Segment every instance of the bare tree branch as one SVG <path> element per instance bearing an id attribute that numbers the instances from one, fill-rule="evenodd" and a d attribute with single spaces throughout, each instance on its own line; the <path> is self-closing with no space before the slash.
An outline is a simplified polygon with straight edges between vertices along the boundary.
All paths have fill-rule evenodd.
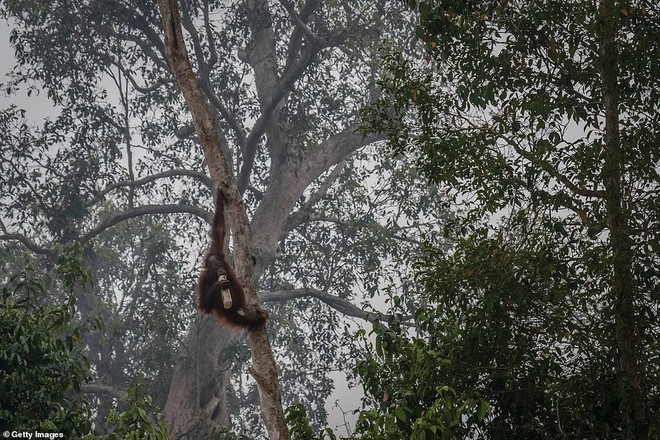
<path id="1" fill-rule="evenodd" d="M 315 193 L 311 195 L 305 204 L 297 211 L 290 215 L 282 232 L 283 236 L 299 225 L 306 221 L 306 219 L 310 217 L 312 207 L 323 199 L 332 185 L 342 172 L 346 165 L 346 160 L 342 160 L 336 165 L 326 179 L 319 187 Z"/>
<path id="2" fill-rule="evenodd" d="M 288 70 L 298 57 L 299 56 L 302 40 L 304 34 L 300 28 L 296 26 L 293 30 L 289 39 L 287 54 L 287 58 L 285 64 L 284 71 Z M 308 0 L 298 15 L 303 22 L 306 23 L 310 16 L 319 5 L 319 0 Z"/>
<path id="3" fill-rule="evenodd" d="M 535 156 L 530 152 L 521 149 L 514 146 L 514 148 L 520 155 L 545 171 L 560 182 L 573 193 L 584 197 L 595 198 L 604 198 L 606 193 L 602 190 L 591 190 L 584 188 L 578 186 L 567 177 L 559 172 L 553 165 Z"/>
<path id="4" fill-rule="evenodd" d="M 591 190 L 584 188 L 578 186 L 567 177 L 559 172 L 553 165 L 540 158 L 529 151 L 527 151 L 512 139 L 503 137 L 514 149 L 519 154 L 524 158 L 545 171 L 560 182 L 573 193 L 584 197 L 595 198 L 605 198 L 606 192 L 602 190 Z"/>
<path id="5" fill-rule="evenodd" d="M 195 206 L 183 204 L 169 205 L 148 205 L 137 207 L 128 211 L 115 215 L 103 221 L 91 230 L 77 239 L 80 243 L 86 243 L 114 225 L 132 218 L 148 215 L 163 214 L 186 213 L 195 215 L 209 222 L 212 214 L 204 209 Z M 0 235 L 0 241 L 18 241 L 34 253 L 43 255 L 52 253 L 52 249 L 40 246 L 21 234 L 13 233 L 9 233 L 5 231 L 4 235 Z"/>
<path id="6" fill-rule="evenodd" d="M 280 0 L 280 2 L 289 14 L 290 17 L 295 26 L 300 29 L 310 42 L 322 48 L 333 46 L 338 44 L 345 39 L 346 32 L 344 30 L 333 35 L 328 38 L 322 37 L 314 33 L 303 18 L 297 13 L 293 4 L 287 0 Z"/>
<path id="7" fill-rule="evenodd" d="M 229 112 L 227 108 L 217 95 L 212 89 L 208 75 L 202 75 L 200 78 L 200 83 L 202 88 L 206 94 L 211 104 L 216 108 L 223 118 L 229 125 L 235 133 L 238 144 L 241 149 L 245 148 L 247 142 L 245 132 L 236 118 Z"/>
<path id="8" fill-rule="evenodd" d="M 140 206 L 125 212 L 113 216 L 103 221 L 97 226 L 79 238 L 80 242 L 84 243 L 89 241 L 111 227 L 119 223 L 127 220 L 133 218 L 146 215 L 182 213 L 187 213 L 195 215 L 207 221 L 210 221 L 211 214 L 207 211 L 201 208 L 195 206 L 183 204 L 169 205 L 150 205 Z"/>
<path id="9" fill-rule="evenodd" d="M 351 316 L 371 322 L 376 321 L 388 322 L 393 316 L 376 312 L 369 312 L 361 309 L 349 301 L 320 290 L 311 288 L 304 288 L 288 290 L 264 292 L 259 295 L 262 302 L 277 302 L 293 300 L 293 299 L 310 297 L 318 299 L 334 309 L 347 316 Z M 404 325 L 413 325 L 406 323 L 411 317 L 405 317 L 401 324 Z"/>
<path id="10" fill-rule="evenodd" d="M 265 60 L 261 53 L 267 51 L 273 54 L 275 45 L 272 35 L 272 30 L 262 29 L 255 26 L 255 47 L 251 53 L 257 54 L 246 57 L 254 69 L 257 81 L 257 90 L 261 106 L 261 113 L 248 136 L 243 154 L 243 163 L 238 176 L 238 183 L 239 191 L 244 192 L 248 185 L 259 141 L 269 127 L 271 128 L 278 123 L 272 124 L 274 115 L 284 99 L 290 92 L 309 66 L 313 63 L 318 53 L 323 49 L 340 44 L 344 37 L 325 39 L 313 38 L 303 45 L 294 32 L 289 43 L 289 55 L 282 74 L 277 78 L 277 60 Z M 285 142 L 271 142 L 269 151 L 272 157 L 281 149 Z M 257 13 L 262 8 L 265 14 L 267 10 L 267 3 L 260 0 L 255 0 L 253 7 Z M 309 15 L 316 6 L 318 2 L 312 2 L 302 10 L 304 14 Z M 303 19 L 296 14 L 299 20 L 304 23 Z M 292 45 L 295 41 L 294 46 L 297 50 L 292 50 Z"/>
<path id="11" fill-rule="evenodd" d="M 328 43 L 315 34 L 309 27 L 306 23 L 296 11 L 293 4 L 287 0 L 280 0 L 280 2 L 288 13 L 292 21 L 298 29 L 300 29 L 305 36 L 312 42 L 320 46 L 323 46 Z"/>
<path id="12" fill-rule="evenodd" d="M 17 241 L 24 245 L 28 249 L 36 254 L 46 255 L 52 253 L 51 249 L 42 247 L 38 245 L 23 235 L 14 233 L 6 233 L 0 236 L 0 241 Z"/>
<path id="13" fill-rule="evenodd" d="M 218 58 L 215 44 L 215 40 L 213 37 L 212 28 L 210 23 L 209 10 L 209 0 L 203 0 L 203 7 L 204 25 L 206 33 L 206 37 L 210 53 L 210 57 L 207 64 L 209 71 L 214 67 L 218 60 Z"/>
<path id="14" fill-rule="evenodd" d="M 120 8 L 117 13 L 136 29 L 140 30 L 144 35 L 148 42 L 139 36 L 116 32 L 113 27 L 106 27 L 105 31 L 122 40 L 131 41 L 140 47 L 147 56 L 157 65 L 167 71 L 166 55 L 163 41 L 158 33 L 150 25 L 147 19 L 142 15 L 137 14 L 135 9 L 124 8 Z M 156 48 L 160 56 L 157 56 L 153 48 Z M 118 2 L 116 5 L 119 6 Z"/>
<path id="15" fill-rule="evenodd" d="M 210 55 L 209 59 L 205 62 L 199 61 L 199 73 L 200 85 L 206 94 L 210 102 L 218 111 L 234 132 L 240 148 L 244 150 L 246 143 L 246 135 L 245 131 L 239 122 L 232 113 L 230 113 L 225 105 L 215 92 L 211 86 L 210 73 L 212 69 L 218 60 L 218 57 L 209 16 L 209 4 L 208 0 L 204 0 L 203 5 L 203 9 L 204 25 L 206 33 L 206 38 Z M 194 43 L 196 55 L 198 59 L 202 56 L 202 52 L 198 34 L 189 17 L 187 17 L 184 23 L 189 22 L 186 28 L 191 33 Z"/>
<path id="16" fill-rule="evenodd" d="M 260 299 L 264 302 L 275 302 L 286 301 L 298 298 L 311 297 L 318 299 L 345 315 L 363 319 L 367 321 L 382 320 L 386 320 L 385 315 L 378 313 L 364 311 L 353 304 L 349 301 L 329 294 L 323 291 L 311 288 L 305 288 L 282 291 L 265 292 L 260 294 Z"/>
<path id="17" fill-rule="evenodd" d="M 108 193 L 118 188 L 127 187 L 136 187 L 162 178 L 184 176 L 192 177 L 200 181 L 212 192 L 214 191 L 214 187 L 210 178 L 204 173 L 197 171 L 182 169 L 172 169 L 163 172 L 148 176 L 142 178 L 134 181 L 128 181 L 112 183 L 102 190 L 92 199 L 86 203 L 87 208 L 99 202 Z"/>
<path id="18" fill-rule="evenodd" d="M 294 174 L 286 169 L 274 168 L 272 179 L 278 183 L 276 187 L 271 186 L 270 195 L 262 200 L 252 219 L 252 228 L 255 238 L 254 242 L 259 244 L 259 253 L 265 264 L 275 259 L 277 246 L 281 239 L 281 233 L 291 212 L 302 194 L 311 183 L 326 171 L 356 150 L 377 141 L 383 140 L 385 136 L 381 134 L 364 136 L 358 132 L 358 125 L 348 127 L 342 132 L 329 137 L 319 144 L 312 147 L 315 153 L 306 155 Z M 264 268 L 264 264 L 260 264 L 256 267 L 260 270 Z"/>
<path id="19" fill-rule="evenodd" d="M 329 154 L 333 159 L 333 163 L 337 163 L 341 158 L 346 157 L 355 151 L 361 148 L 376 142 L 384 140 L 387 137 L 383 134 L 371 134 L 365 135 L 359 132 L 360 128 L 359 123 L 348 127 L 342 132 L 330 137 L 321 143 L 319 147 L 325 154 Z"/>
<path id="20" fill-rule="evenodd" d="M 338 163 L 337 163 L 326 179 L 324 181 L 319 187 L 315 193 L 311 195 L 309 199 L 305 204 L 301 210 L 305 211 L 317 203 L 321 200 L 326 196 L 328 191 L 332 185 L 336 180 L 345 168 L 347 163 L 347 159 L 343 159 Z"/>
<path id="21" fill-rule="evenodd" d="M 247 187 L 252 170 L 258 144 L 260 139 L 263 135 L 268 127 L 277 108 L 285 97 L 289 94 L 296 82 L 303 74 L 309 65 L 311 65 L 317 53 L 320 51 L 321 47 L 316 45 L 310 44 L 306 49 L 300 59 L 287 71 L 278 79 L 274 88 L 274 92 L 262 106 L 261 113 L 254 125 L 247 138 L 243 158 L 243 163 L 238 178 L 238 182 L 239 190 L 243 193 Z"/>
<path id="22" fill-rule="evenodd" d="M 144 86 L 140 86 L 130 72 L 118 61 L 113 60 L 112 63 L 119 68 L 124 76 L 128 79 L 135 90 L 143 94 L 147 94 L 159 89 L 164 85 L 175 82 L 175 80 L 171 78 L 159 77 L 156 83 L 150 85 Z"/>

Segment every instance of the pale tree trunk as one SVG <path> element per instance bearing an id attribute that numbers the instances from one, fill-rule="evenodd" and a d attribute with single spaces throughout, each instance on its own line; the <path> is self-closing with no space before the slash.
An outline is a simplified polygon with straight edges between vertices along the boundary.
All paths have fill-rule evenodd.
<path id="1" fill-rule="evenodd" d="M 165 38 L 166 53 L 172 70 L 193 118 L 193 122 L 207 161 L 212 179 L 225 195 L 233 234 L 234 252 L 234 261 L 239 279 L 242 280 L 247 302 L 247 313 L 251 313 L 258 304 L 252 260 L 250 226 L 246 212 L 232 172 L 222 154 L 223 148 L 217 123 L 207 104 L 205 97 L 192 69 L 185 46 L 181 28 L 180 16 L 176 0 L 159 0 Z M 264 326 L 250 332 L 250 346 L 252 357 L 252 365 L 251 372 L 258 386 L 262 419 L 271 440 L 282 440 L 290 438 L 285 421 L 278 385 L 277 372 L 274 358 Z"/>
<path id="2" fill-rule="evenodd" d="M 171 384 L 168 398 L 163 414 L 169 426 L 171 438 L 204 438 L 208 433 L 210 428 L 229 428 L 226 389 L 230 369 L 223 361 L 222 354 L 227 347 L 233 343 L 238 335 L 233 334 L 220 326 L 212 315 L 207 315 L 197 319 L 183 342 Z"/>
<path id="3" fill-rule="evenodd" d="M 251 167 L 260 138 L 265 135 L 265 148 L 271 160 L 268 186 L 253 216 L 250 228 L 230 171 L 220 152 L 230 157 L 223 133 L 219 131 L 190 65 L 179 25 L 176 1 L 160 0 L 161 8 L 167 38 L 166 45 L 171 67 L 193 116 L 196 131 L 201 142 L 213 181 L 220 186 L 228 197 L 228 209 L 235 242 L 247 245 L 233 248 L 239 277 L 243 280 L 256 280 L 266 267 L 275 260 L 278 242 L 296 222 L 291 222 L 295 205 L 309 185 L 336 164 L 326 183 L 331 184 L 342 169 L 342 161 L 360 148 L 382 139 L 383 135 L 363 135 L 354 125 L 302 150 L 297 146 L 295 136 L 280 130 L 281 107 L 293 86 L 315 59 L 315 55 L 325 48 L 334 47 L 341 38 L 332 38 L 322 41 L 314 37 L 315 44 L 304 45 L 292 36 L 291 51 L 299 55 L 288 60 L 285 66 L 278 66 L 275 41 L 268 2 L 263 0 L 249 0 L 246 5 L 251 31 L 250 51 L 239 49 L 239 57 L 253 68 L 261 113 L 241 147 L 243 160 L 238 182 L 241 191 L 248 186 Z M 216 371 L 215 376 L 224 378 L 224 382 L 216 381 L 216 390 L 210 394 L 218 396 L 226 391 L 228 378 L 219 367 L 217 356 L 187 356 L 201 340 L 221 345 L 209 350 L 219 356 L 223 350 L 226 331 L 220 335 L 210 335 L 212 326 L 202 326 L 198 331 L 191 329 L 183 346 L 181 362 L 174 371 L 171 391 L 165 407 L 167 418 L 176 428 L 173 437 L 195 437 L 202 427 L 212 425 L 228 427 L 227 406 L 215 407 L 225 412 L 221 415 L 200 403 L 197 389 L 199 382 L 188 378 L 190 370 Z M 250 370 L 259 385 L 261 412 L 271 438 L 289 438 L 280 421 L 281 407 L 272 357 L 266 334 L 252 332 L 250 336 L 254 368 Z M 338 299 L 322 298 L 326 303 L 345 313 L 368 316 Z M 249 283 L 248 302 L 255 306 L 254 284 Z M 201 86 L 210 87 L 204 69 L 200 67 Z M 324 190 L 320 189 L 309 197 L 310 201 L 322 197 Z M 253 269 L 250 248 L 258 263 Z M 255 347 L 268 347 L 266 351 L 255 351 Z M 288 154 L 295 154 L 295 161 L 289 160 Z M 276 301 L 281 298 L 270 295 L 269 300 Z M 195 360 L 206 365 L 194 365 Z"/>
<path id="4" fill-rule="evenodd" d="M 635 287 L 632 264 L 632 243 L 622 190 L 622 182 L 624 174 L 619 127 L 618 88 L 618 53 L 616 37 L 618 29 L 619 13 L 618 3 L 612 0 L 602 0 L 599 9 L 601 25 L 600 58 L 600 69 L 605 117 L 605 152 L 603 174 L 606 193 L 606 203 L 610 245 L 612 249 L 612 294 L 614 317 L 617 383 L 618 383 L 619 409 L 624 427 L 635 439 L 648 439 L 647 429 L 643 424 L 642 400 L 637 358 L 638 343 L 639 339 L 634 309 L 635 303 Z"/>

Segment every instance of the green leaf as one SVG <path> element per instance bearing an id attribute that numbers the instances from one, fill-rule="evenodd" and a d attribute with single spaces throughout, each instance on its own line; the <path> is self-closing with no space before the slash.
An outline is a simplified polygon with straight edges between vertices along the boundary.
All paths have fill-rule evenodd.
<path id="1" fill-rule="evenodd" d="M 398 406 L 395 409 L 395 414 L 397 418 L 401 421 L 405 423 L 408 421 L 408 417 L 405 411 L 402 407 Z"/>

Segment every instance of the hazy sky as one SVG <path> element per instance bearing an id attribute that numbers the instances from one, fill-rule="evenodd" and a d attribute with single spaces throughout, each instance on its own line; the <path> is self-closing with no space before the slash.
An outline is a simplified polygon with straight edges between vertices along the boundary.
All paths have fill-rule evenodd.
<path id="1" fill-rule="evenodd" d="M 336 388 L 326 403 L 326 408 L 329 413 L 328 425 L 333 428 L 337 428 L 337 434 L 345 435 L 342 425 L 347 421 L 353 429 L 356 417 L 350 413 L 344 417 L 339 409 L 335 407 L 335 401 L 339 400 L 344 411 L 352 410 L 360 407 L 360 400 L 362 396 L 362 392 L 360 388 L 349 389 L 345 380 L 345 374 L 337 372 L 332 375 Z M 28 119 L 36 125 L 41 125 L 41 121 L 46 117 L 56 115 L 56 110 L 53 105 L 44 94 L 27 96 L 26 90 L 21 90 L 11 96 L 7 96 L 3 86 L 0 90 L 0 109 L 6 108 L 13 104 L 26 110 Z M 0 84 L 4 85 L 9 79 L 7 75 L 16 62 L 9 41 L 11 25 L 0 18 Z"/>
<path id="2" fill-rule="evenodd" d="M 39 121 L 48 116 L 55 114 L 53 105 L 44 94 L 36 95 L 33 93 L 31 97 L 27 96 L 26 90 L 21 90 L 11 96 L 7 96 L 4 87 L 0 91 L 0 109 L 6 108 L 12 104 L 27 111 L 27 118 L 35 122 Z M 10 45 L 9 40 L 11 25 L 5 21 L 0 19 L 0 84 L 4 85 L 9 79 L 7 75 L 15 63 L 14 52 Z"/>
<path id="3" fill-rule="evenodd" d="M 15 61 L 12 50 L 9 43 L 9 32 L 10 30 L 9 25 L 5 20 L 0 20 L 0 74 L 1 76 L 0 83 L 4 83 L 7 79 L 6 75 Z M 0 95 L 0 99 L 2 103 L 2 108 L 6 107 L 7 100 L 4 91 Z"/>

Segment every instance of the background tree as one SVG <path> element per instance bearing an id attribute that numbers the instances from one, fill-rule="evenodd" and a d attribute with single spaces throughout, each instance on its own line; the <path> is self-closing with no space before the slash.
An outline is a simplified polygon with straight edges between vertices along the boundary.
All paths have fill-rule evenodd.
<path id="1" fill-rule="evenodd" d="M 451 253 L 431 252 L 421 273 L 433 308 L 423 320 L 430 346 L 444 359 L 441 384 L 490 402 L 493 414 L 466 427 L 487 438 L 654 438 L 660 431 L 659 408 L 658 317 L 660 298 L 658 207 L 659 192 L 658 105 L 658 46 L 654 43 L 660 33 L 660 15 L 656 3 L 602 2 L 421 2 L 418 35 L 427 46 L 427 61 L 394 53 L 388 55 L 389 73 L 383 76 L 384 97 L 368 114 L 375 128 L 388 132 L 390 145 L 400 154 L 415 154 L 422 171 L 466 208 L 447 233 L 459 243 Z"/>
<path id="2" fill-rule="evenodd" d="M 193 319 L 192 287 L 205 240 L 213 189 L 188 116 L 166 61 L 158 11 L 152 2 L 5 1 L 1 12 L 15 24 L 11 39 L 19 62 L 5 89 L 44 90 L 60 111 L 40 128 L 32 128 L 16 109 L 7 109 L 2 159 L 3 247 L 13 253 L 19 244 L 41 255 L 47 268 L 54 242 L 80 241 L 97 277 L 95 287 L 80 294 L 84 317 L 99 315 L 107 325 L 87 339 L 100 383 L 117 392 L 95 396 L 106 414 L 128 380 L 145 381 L 169 416 L 174 436 L 206 432 L 209 422 L 228 427 L 230 419 L 255 433 L 254 389 L 243 369 L 233 363 L 246 361 L 245 343 L 236 335 L 228 334 L 211 319 Z M 284 403 L 304 399 L 315 425 L 325 418 L 324 402 L 332 387 L 327 372 L 346 366 L 338 338 L 348 327 L 337 322 L 338 313 L 363 319 L 377 318 L 348 301 L 357 291 L 368 301 L 388 279 L 399 280 L 404 297 L 414 288 L 407 278 L 410 249 L 417 248 L 422 232 L 433 230 L 441 217 L 432 195 L 410 190 L 419 186 L 419 177 L 402 162 L 393 161 L 367 146 L 381 137 L 356 133 L 358 108 L 376 97 L 377 49 L 385 35 L 398 35 L 405 19 L 388 3 L 304 3 L 249 1 L 230 5 L 207 1 L 181 2 L 182 22 L 193 64 L 205 94 L 216 115 L 226 149 L 222 152 L 233 168 L 251 220 L 256 276 L 260 278 L 263 299 L 271 310 L 275 354 L 282 368 Z M 397 176 L 396 185 L 378 176 Z M 180 357 L 172 356 L 180 342 Z"/>
<path id="3" fill-rule="evenodd" d="M 92 416 L 91 407 L 78 393 L 89 377 L 89 367 L 81 345 L 81 328 L 72 324 L 72 318 L 75 312 L 75 302 L 72 298 L 60 307 L 47 308 L 39 305 L 37 299 L 44 293 L 44 285 L 32 278 L 33 273 L 28 267 L 23 273 L 15 274 L 11 280 L 3 280 L 3 297 L 0 304 L 0 370 L 1 374 L 0 389 L 3 399 L 0 409 L 0 424 L 4 430 L 38 430 L 50 432 L 56 431 L 68 436 L 81 436 L 89 433 L 92 427 Z"/>
<path id="4" fill-rule="evenodd" d="M 453 382 L 453 376 L 448 374 L 447 367 L 451 362 L 446 349 L 451 348 L 454 341 L 443 339 L 444 334 L 438 331 L 444 322 L 432 315 L 427 307 L 420 307 L 416 316 L 417 327 L 414 333 L 395 320 L 384 326 L 376 323 L 368 339 L 364 331 L 359 332 L 361 345 L 355 349 L 359 360 L 354 371 L 364 385 L 366 408 L 360 411 L 355 429 L 362 439 L 408 438 L 413 439 L 444 439 L 469 438 L 470 431 L 469 427 L 482 421 L 489 412 L 488 403 L 474 394 L 458 392 L 448 384 Z M 401 311 L 401 304 L 394 300 L 393 311 Z"/>
<path id="5" fill-rule="evenodd" d="M 56 276 L 39 279 L 39 273 L 32 268 L 33 260 L 26 255 L 21 256 L 24 264 L 22 271 L 2 280 L 3 297 L 0 301 L 0 371 L 0 392 L 3 397 L 0 409 L 0 425 L 5 432 L 35 431 L 61 433 L 65 436 L 90 439 L 150 438 L 163 440 L 167 438 L 167 430 L 164 422 L 158 415 L 150 397 L 139 396 L 135 388 L 121 398 L 118 407 L 124 409 L 128 402 L 131 406 L 123 410 L 113 409 L 106 425 L 100 430 L 87 393 L 92 389 L 100 387 L 87 383 L 91 379 L 90 364 L 84 349 L 83 336 L 87 328 L 75 322 L 77 311 L 72 291 L 92 280 L 90 271 L 82 263 L 79 246 L 58 250 Z M 60 302 L 52 297 L 48 301 L 57 305 L 43 306 L 47 290 L 64 294 L 64 300 Z"/>

